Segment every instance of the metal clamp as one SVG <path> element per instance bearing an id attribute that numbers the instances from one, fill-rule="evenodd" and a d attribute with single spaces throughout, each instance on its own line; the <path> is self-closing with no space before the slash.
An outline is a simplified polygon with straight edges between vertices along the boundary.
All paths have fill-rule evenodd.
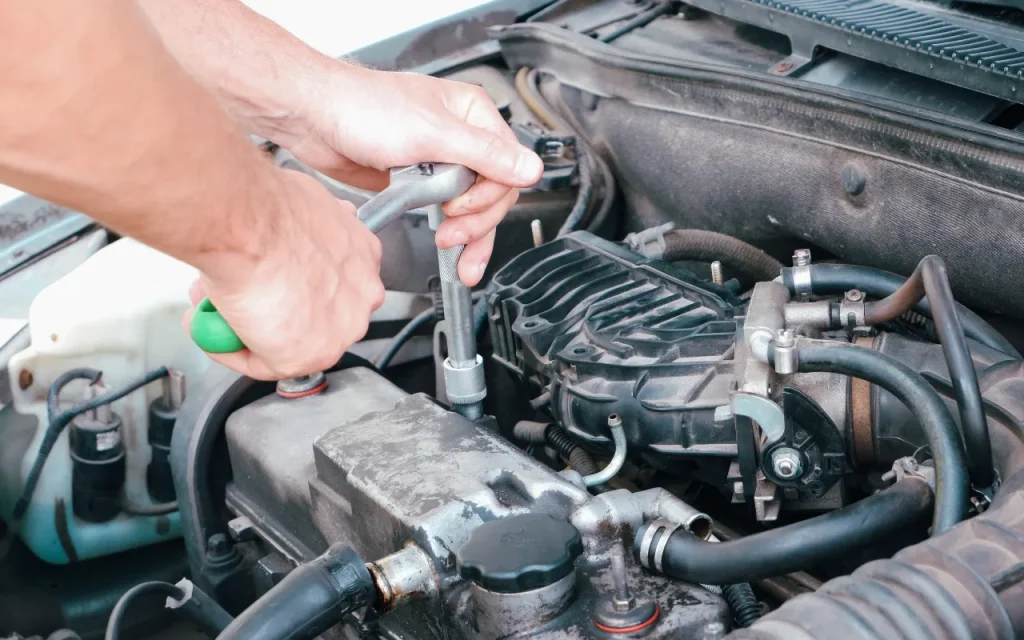
<path id="1" fill-rule="evenodd" d="M 840 326 L 849 329 L 866 326 L 866 295 L 861 291 L 854 289 L 846 292 L 844 298 L 839 304 L 839 308 Z"/>
<path id="2" fill-rule="evenodd" d="M 663 573 L 662 561 L 664 552 L 671 537 L 682 525 L 664 520 L 656 520 L 649 525 L 642 540 L 640 550 L 640 561 L 642 566 L 658 573 Z M 653 559 L 651 555 L 651 544 L 660 530 L 663 534 L 654 550 Z"/>
<path id="3" fill-rule="evenodd" d="M 809 296 L 813 293 L 812 289 L 811 274 L 811 266 L 812 258 L 810 249 L 797 249 L 793 255 L 792 261 L 793 267 L 791 271 L 793 290 L 794 294 L 802 298 Z"/>

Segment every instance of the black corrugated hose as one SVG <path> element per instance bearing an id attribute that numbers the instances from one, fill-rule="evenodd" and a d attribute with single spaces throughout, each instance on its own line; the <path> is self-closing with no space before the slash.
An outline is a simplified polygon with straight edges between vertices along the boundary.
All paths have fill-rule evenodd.
<path id="1" fill-rule="evenodd" d="M 584 476 L 592 475 L 599 472 L 599 468 L 590 453 L 581 447 L 560 427 L 552 423 L 548 423 L 528 421 L 520 421 L 514 427 L 513 434 L 517 439 L 534 444 L 549 445 L 563 458 L 567 460 L 571 468 Z"/>
<path id="2" fill-rule="evenodd" d="M 783 264 L 758 248 L 732 236 L 707 230 L 686 229 L 669 231 L 665 236 L 666 246 L 663 257 L 665 261 L 689 260 L 705 262 L 720 261 L 725 265 L 757 281 L 769 281 L 779 277 L 783 270 Z"/>
<path id="3" fill-rule="evenodd" d="M 760 605 L 749 583 L 736 583 L 722 586 L 722 594 L 728 604 L 736 626 L 742 628 L 748 627 L 761 617 L 761 610 Z"/>

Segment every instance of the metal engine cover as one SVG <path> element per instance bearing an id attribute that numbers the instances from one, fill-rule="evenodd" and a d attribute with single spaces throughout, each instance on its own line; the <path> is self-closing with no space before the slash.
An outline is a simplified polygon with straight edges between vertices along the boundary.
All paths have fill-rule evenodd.
<path id="1" fill-rule="evenodd" d="M 729 404 L 734 377 L 736 338 L 743 303 L 728 289 L 699 280 L 694 274 L 668 263 L 646 258 L 586 232 L 577 232 L 521 254 L 497 273 L 487 291 L 495 359 L 524 379 L 551 391 L 551 412 L 577 439 L 599 445 L 609 441 L 606 424 L 609 413 L 622 416 L 631 450 L 653 452 L 666 456 L 710 455 L 736 456 L 736 435 L 732 422 L 715 422 L 715 408 Z"/>
<path id="2" fill-rule="evenodd" d="M 226 495 L 228 509 L 247 520 L 272 554 L 259 563 L 279 553 L 293 562 L 309 561 L 332 543 L 345 542 L 370 563 L 413 544 L 429 562 L 433 594 L 399 594 L 411 602 L 382 616 L 378 636 L 416 639 L 522 637 L 558 640 L 607 636 L 592 625 L 593 610 L 598 600 L 612 590 L 608 548 L 630 540 L 645 517 L 632 506 L 633 494 L 623 490 L 597 497 L 530 457 L 488 428 L 447 410 L 425 395 L 409 396 L 373 371 L 357 368 L 328 374 L 329 387 L 322 393 L 293 401 L 271 394 L 233 413 L 226 423 L 226 438 L 234 476 Z M 491 620 L 486 628 L 478 624 L 483 606 L 456 570 L 455 554 L 481 523 L 525 513 L 540 513 L 573 523 L 582 534 L 585 551 L 575 562 L 575 589 L 568 607 L 556 615 Z M 661 612 L 658 622 L 644 632 L 646 638 L 700 638 L 705 627 L 726 622 L 729 610 L 721 598 L 696 586 L 649 574 L 631 561 L 627 569 L 634 592 L 656 600 Z M 518 607 L 515 599 L 491 594 L 505 615 Z"/>

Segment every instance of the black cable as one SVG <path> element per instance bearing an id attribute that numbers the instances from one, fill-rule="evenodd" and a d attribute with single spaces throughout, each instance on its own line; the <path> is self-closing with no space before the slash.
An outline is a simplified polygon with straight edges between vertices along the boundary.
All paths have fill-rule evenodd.
<path id="1" fill-rule="evenodd" d="M 432 307 L 421 312 L 414 317 L 395 335 L 385 351 L 379 357 L 376 363 L 377 369 L 382 370 L 388 367 L 393 359 L 399 351 L 408 341 L 421 327 L 435 319 L 436 315 L 435 309 Z"/>
<path id="2" fill-rule="evenodd" d="M 728 585 L 788 574 L 866 547 L 902 528 L 924 522 L 932 506 L 932 491 L 924 480 L 908 479 L 844 508 L 799 522 L 728 541 L 718 542 L 705 541 L 682 529 L 674 531 L 666 542 L 660 538 L 665 533 L 658 533 L 649 545 L 649 558 L 641 558 L 642 544 L 649 524 L 639 530 L 634 541 L 634 551 L 645 567 L 655 566 L 651 554 L 664 545 L 661 561 L 663 572 L 669 577 L 694 583 Z"/>
<path id="3" fill-rule="evenodd" d="M 774 280 L 782 273 L 783 264 L 758 248 L 735 237 L 712 231 L 696 229 L 681 229 L 671 231 L 665 234 L 665 248 L 662 259 L 666 261 L 689 260 L 705 262 L 719 261 L 756 281 Z"/>
<path id="4" fill-rule="evenodd" d="M 48 457 L 61 434 L 74 418 L 88 411 L 113 402 L 150 383 L 167 375 L 168 371 L 167 367 L 161 367 L 120 389 L 81 403 L 63 412 L 58 412 L 58 401 L 61 390 L 74 379 L 87 379 L 93 385 L 101 379 L 102 372 L 96 369 L 80 368 L 70 370 L 57 377 L 49 388 L 47 398 L 48 424 L 35 459 L 27 476 L 20 495 L 13 509 L 6 537 L 2 545 L 5 552 L 11 539 L 17 532 L 20 522 L 26 513 Z"/>
<path id="5" fill-rule="evenodd" d="M 128 607 L 135 598 L 141 595 L 153 593 L 168 596 L 178 600 L 184 598 L 185 594 L 181 588 L 166 582 L 153 581 L 142 583 L 128 590 L 117 602 L 108 619 L 105 635 L 105 640 L 119 640 L 123 618 Z"/>
<path id="6" fill-rule="evenodd" d="M 722 586 L 722 594 L 732 613 L 736 626 L 742 628 L 748 627 L 761 617 L 761 610 L 760 605 L 749 583 L 736 583 Z"/>
<path id="7" fill-rule="evenodd" d="M 866 380 L 890 392 L 907 406 L 922 427 L 935 462 L 936 490 L 932 535 L 938 535 L 950 529 L 966 516 L 970 493 L 970 485 L 963 443 L 957 427 L 945 404 L 922 376 L 894 358 L 864 347 L 843 343 L 822 343 L 811 341 L 802 341 L 797 344 L 797 367 L 799 372 L 825 372 L 838 373 Z"/>
<path id="8" fill-rule="evenodd" d="M 591 169 L 590 152 L 585 142 L 577 135 L 576 142 L 576 159 L 578 170 L 578 183 L 577 196 L 573 206 L 565 220 L 557 232 L 556 237 L 561 237 L 575 231 L 583 220 L 590 207 L 594 190 Z"/>
<path id="9" fill-rule="evenodd" d="M 817 295 L 833 295 L 842 294 L 852 289 L 857 289 L 874 298 L 884 298 L 890 295 L 906 282 L 906 278 L 890 272 L 865 266 L 837 264 L 811 264 L 809 270 L 811 291 Z M 1021 355 L 1006 338 L 982 318 L 958 302 L 955 306 L 966 336 L 971 339 L 1020 360 Z M 929 318 L 933 317 L 930 301 L 923 299 L 912 308 Z M 791 291 L 795 289 L 793 276 L 794 268 L 783 268 L 783 281 Z"/>
<path id="10" fill-rule="evenodd" d="M 675 9 L 676 3 L 670 0 L 666 0 L 658 5 L 634 17 L 627 21 L 615 30 L 601 37 L 600 42 L 609 43 L 634 30 L 645 26 L 659 17 L 668 13 Z"/>

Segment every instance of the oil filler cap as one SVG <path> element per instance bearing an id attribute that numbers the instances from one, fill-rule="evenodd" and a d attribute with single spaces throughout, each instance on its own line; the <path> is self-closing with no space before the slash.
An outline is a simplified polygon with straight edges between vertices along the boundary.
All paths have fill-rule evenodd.
<path id="1" fill-rule="evenodd" d="M 462 577 L 489 591 L 501 593 L 519 593 L 551 585 L 573 572 L 575 559 L 583 552 L 582 540 L 578 530 L 571 524 L 543 514 L 522 514 L 484 523 L 474 530 L 467 541 L 456 553 L 459 572 Z"/>

